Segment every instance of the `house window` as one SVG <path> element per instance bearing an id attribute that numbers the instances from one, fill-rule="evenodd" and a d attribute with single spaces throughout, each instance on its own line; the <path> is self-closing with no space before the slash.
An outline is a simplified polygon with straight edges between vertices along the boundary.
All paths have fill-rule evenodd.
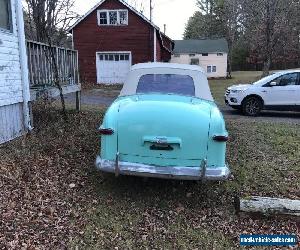
<path id="1" fill-rule="evenodd" d="M 98 13 L 98 23 L 100 26 L 105 25 L 128 25 L 128 11 L 126 10 L 99 10 Z"/>
<path id="2" fill-rule="evenodd" d="M 190 57 L 195 57 L 195 54 L 189 54 Z"/>
<path id="3" fill-rule="evenodd" d="M 208 56 L 208 53 L 202 53 L 202 56 Z"/>
<path id="4" fill-rule="evenodd" d="M 191 62 L 190 64 L 193 65 L 199 65 L 199 59 L 197 58 L 193 58 L 192 57 Z"/>
<path id="5" fill-rule="evenodd" d="M 0 0 L 0 30 L 12 31 L 12 22 L 11 11 L 10 0 Z"/>
<path id="6" fill-rule="evenodd" d="M 207 66 L 207 73 L 215 73 L 217 71 L 217 67 L 212 65 L 208 65 L 210 66 Z"/>
<path id="7" fill-rule="evenodd" d="M 217 56 L 223 56 L 223 53 L 217 53 Z"/>

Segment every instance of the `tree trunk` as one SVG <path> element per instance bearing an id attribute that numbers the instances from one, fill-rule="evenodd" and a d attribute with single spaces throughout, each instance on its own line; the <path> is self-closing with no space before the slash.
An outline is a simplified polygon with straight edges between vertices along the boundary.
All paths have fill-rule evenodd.
<path id="1" fill-rule="evenodd" d="M 229 46 L 228 61 L 228 67 L 227 78 L 231 79 L 232 77 L 231 72 L 232 74 L 232 55 L 233 47 L 232 42 L 229 42 Z"/>
<path id="2" fill-rule="evenodd" d="M 240 199 L 238 202 L 237 207 L 239 207 L 239 211 L 254 213 L 258 212 L 266 215 L 275 214 L 285 215 L 300 216 L 300 200 L 294 200 L 284 199 L 274 198 L 264 197 L 252 196 L 252 197 L 245 199 Z"/>
<path id="3" fill-rule="evenodd" d="M 266 57 L 265 62 L 264 60 L 263 70 L 262 77 L 264 77 L 268 75 L 269 75 L 271 63 L 271 56 L 269 53 Z"/>

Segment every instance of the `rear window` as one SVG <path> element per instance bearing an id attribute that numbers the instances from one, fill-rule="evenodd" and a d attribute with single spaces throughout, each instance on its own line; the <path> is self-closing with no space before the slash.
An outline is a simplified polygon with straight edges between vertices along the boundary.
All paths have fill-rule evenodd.
<path id="1" fill-rule="evenodd" d="M 146 74 L 141 77 L 138 83 L 137 89 L 136 93 L 153 93 L 176 94 L 192 96 L 196 95 L 195 94 L 195 89 L 194 82 L 192 77 L 188 75 L 168 74 Z"/>

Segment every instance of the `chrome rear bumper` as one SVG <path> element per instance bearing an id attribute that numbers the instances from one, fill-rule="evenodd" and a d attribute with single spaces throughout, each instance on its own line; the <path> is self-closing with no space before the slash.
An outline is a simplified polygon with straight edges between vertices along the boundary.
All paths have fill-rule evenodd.
<path id="1" fill-rule="evenodd" d="M 103 172 L 114 173 L 117 177 L 119 174 L 124 175 L 129 175 L 145 177 L 150 177 L 168 179 L 193 180 L 227 180 L 230 175 L 230 171 L 227 165 L 223 167 L 211 168 L 206 167 L 205 161 L 203 161 L 202 166 L 196 167 L 182 167 L 178 166 L 174 167 L 165 167 L 134 163 L 118 161 L 118 156 L 115 161 L 107 160 L 102 159 L 98 156 L 96 160 L 96 168 Z"/>

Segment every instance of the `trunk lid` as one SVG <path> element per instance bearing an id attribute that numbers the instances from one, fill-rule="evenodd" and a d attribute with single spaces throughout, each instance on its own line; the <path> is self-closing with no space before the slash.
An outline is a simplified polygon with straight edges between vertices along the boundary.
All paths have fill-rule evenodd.
<path id="1" fill-rule="evenodd" d="M 195 98 L 182 96 L 170 95 L 141 95 L 132 97 L 127 101 L 122 103 L 119 108 L 118 127 L 118 149 L 122 161 L 125 161 L 164 166 L 198 166 L 207 156 L 208 134 L 209 130 L 211 103 Z"/>

